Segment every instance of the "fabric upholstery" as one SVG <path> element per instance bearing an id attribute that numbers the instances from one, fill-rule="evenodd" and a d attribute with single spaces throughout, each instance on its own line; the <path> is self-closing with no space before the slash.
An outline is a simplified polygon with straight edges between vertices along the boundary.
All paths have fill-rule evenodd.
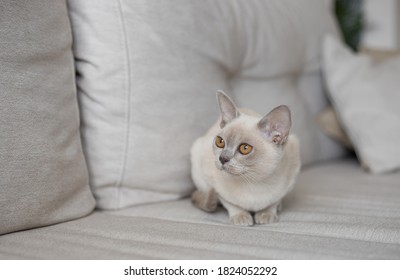
<path id="1" fill-rule="evenodd" d="M 335 111 L 332 106 L 328 106 L 319 114 L 317 119 L 318 123 L 323 131 L 330 137 L 334 139 L 340 143 L 348 149 L 352 151 L 354 150 L 352 143 L 348 136 L 340 124 L 337 118 Z"/>
<path id="2" fill-rule="evenodd" d="M 400 150 L 398 146 L 400 139 L 400 96 L 399 92 L 400 84 L 400 56 L 377 63 L 369 56 L 364 54 L 355 54 L 335 38 L 327 36 L 324 42 L 323 60 L 324 64 L 324 74 L 332 102 L 339 119 L 349 137 L 362 164 L 369 171 L 375 173 L 382 173 L 400 169 Z"/>
<path id="3" fill-rule="evenodd" d="M 6 235 L 0 237 L 0 259 L 34 259 L 38 258 L 53 259 L 236 259 L 400 259 L 400 189 L 398 185 L 400 173 L 376 176 L 363 172 L 355 160 L 349 159 L 309 167 L 302 171 L 293 190 L 284 201 L 279 223 L 249 227 L 240 227 L 228 225 L 228 214 L 221 208 L 215 213 L 206 213 L 194 207 L 188 199 L 143 205 L 116 211 L 96 212 L 88 217 L 58 225 Z"/>
<path id="4" fill-rule="evenodd" d="M 218 117 L 215 93 L 218 88 L 230 93 L 240 106 L 250 107 L 265 114 L 275 105 L 287 104 L 292 108 L 294 119 L 293 131 L 300 138 L 302 159 L 304 164 L 340 156 L 343 150 L 319 131 L 314 120 L 315 114 L 326 105 L 326 99 L 322 92 L 319 55 L 321 37 L 325 33 L 337 34 L 327 3 L 318 0 L 234 1 L 192 1 L 178 0 L 162 2 L 158 1 L 93 0 L 89 1 L 69 0 L 69 5 L 74 37 L 74 49 L 78 74 L 78 83 L 82 117 L 82 134 L 84 149 L 88 162 L 90 182 L 97 200 L 97 207 L 104 209 L 116 209 L 138 204 L 173 199 L 189 195 L 194 188 L 190 178 L 189 149 L 194 140 L 208 129 Z"/>
<path id="5" fill-rule="evenodd" d="M 88 185 L 88 176 L 79 135 L 79 119 L 75 85 L 74 61 L 71 48 L 72 38 L 66 3 L 62 0 L 26 0 L 22 1 L 2 0 L 0 4 L 0 215 L 0 234 L 61 222 L 80 217 L 92 211 L 94 207 L 94 200 Z"/>

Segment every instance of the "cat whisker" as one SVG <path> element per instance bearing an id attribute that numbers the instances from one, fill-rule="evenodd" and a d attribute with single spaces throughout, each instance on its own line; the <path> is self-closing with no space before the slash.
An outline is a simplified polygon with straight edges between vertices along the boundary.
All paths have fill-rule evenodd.
<path id="1" fill-rule="evenodd" d="M 248 178 L 247 178 L 245 174 L 239 174 L 239 177 L 243 179 L 246 183 L 250 184 L 251 183 Z"/>
<path id="2" fill-rule="evenodd" d="M 256 183 L 259 182 L 260 178 L 259 180 L 259 175 L 258 173 L 253 171 L 254 170 L 248 170 L 246 173 L 246 174 L 252 181 L 252 182 Z"/>
<path id="3" fill-rule="evenodd" d="M 254 177 L 255 176 L 252 176 L 250 172 L 243 172 L 245 173 L 241 173 L 240 176 L 242 178 L 248 183 L 250 184 L 255 183 L 256 183 L 256 181 Z"/>

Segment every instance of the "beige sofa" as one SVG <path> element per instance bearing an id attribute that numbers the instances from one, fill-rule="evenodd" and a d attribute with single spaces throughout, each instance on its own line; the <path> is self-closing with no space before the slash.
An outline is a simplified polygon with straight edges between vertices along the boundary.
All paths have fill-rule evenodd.
<path id="1" fill-rule="evenodd" d="M 322 132 L 315 121 L 316 116 L 328 103 L 324 90 L 320 67 L 320 46 L 323 35 L 329 33 L 338 37 L 328 1 L 311 0 L 294 1 L 167 1 L 98 1 L 29 0 L 23 1 L 2 1 L 0 12 L 0 128 L 0 259 L 400 259 L 400 172 L 375 176 L 362 170 L 356 158 Z M 303 167 L 293 191 L 284 199 L 280 222 L 241 228 L 229 225 L 226 211 L 221 207 L 214 213 L 206 213 L 194 207 L 188 198 L 194 187 L 190 179 L 189 148 L 194 139 L 202 134 L 218 116 L 214 93 L 219 88 L 226 89 L 239 104 L 265 113 L 275 105 L 288 104 L 293 110 L 293 131 L 300 138 Z"/>

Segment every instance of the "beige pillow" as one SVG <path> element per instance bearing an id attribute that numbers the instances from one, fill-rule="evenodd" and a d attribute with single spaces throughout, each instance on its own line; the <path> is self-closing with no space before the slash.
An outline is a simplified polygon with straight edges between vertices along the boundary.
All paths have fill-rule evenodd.
<path id="1" fill-rule="evenodd" d="M 332 106 L 328 106 L 318 115 L 317 120 L 320 127 L 327 135 L 331 137 L 350 150 L 354 149 L 350 139 L 347 134 L 342 127 L 337 118 L 336 112 L 334 110 Z"/>
<path id="2" fill-rule="evenodd" d="M 0 234 L 53 224 L 81 217 L 91 212 L 94 207 L 94 200 L 88 185 L 88 176 L 80 142 L 78 109 L 74 79 L 75 75 L 73 57 L 71 49 L 72 38 L 65 0 L 2 0 L 0 4 L 0 167 Z"/>
<path id="3" fill-rule="evenodd" d="M 387 50 L 371 49 L 365 48 L 361 50 L 361 53 L 365 54 L 369 56 L 376 62 L 382 62 L 386 60 L 396 58 L 394 57 L 400 56 L 400 51 L 391 50 Z"/>

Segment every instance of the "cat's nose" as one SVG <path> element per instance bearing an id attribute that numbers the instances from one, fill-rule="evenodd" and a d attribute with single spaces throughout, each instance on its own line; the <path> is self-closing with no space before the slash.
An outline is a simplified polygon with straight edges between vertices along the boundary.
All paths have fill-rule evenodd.
<path id="1" fill-rule="evenodd" d="M 219 160 L 222 164 L 223 166 L 227 161 L 228 163 L 230 159 L 224 156 L 220 156 L 219 159 Z"/>

